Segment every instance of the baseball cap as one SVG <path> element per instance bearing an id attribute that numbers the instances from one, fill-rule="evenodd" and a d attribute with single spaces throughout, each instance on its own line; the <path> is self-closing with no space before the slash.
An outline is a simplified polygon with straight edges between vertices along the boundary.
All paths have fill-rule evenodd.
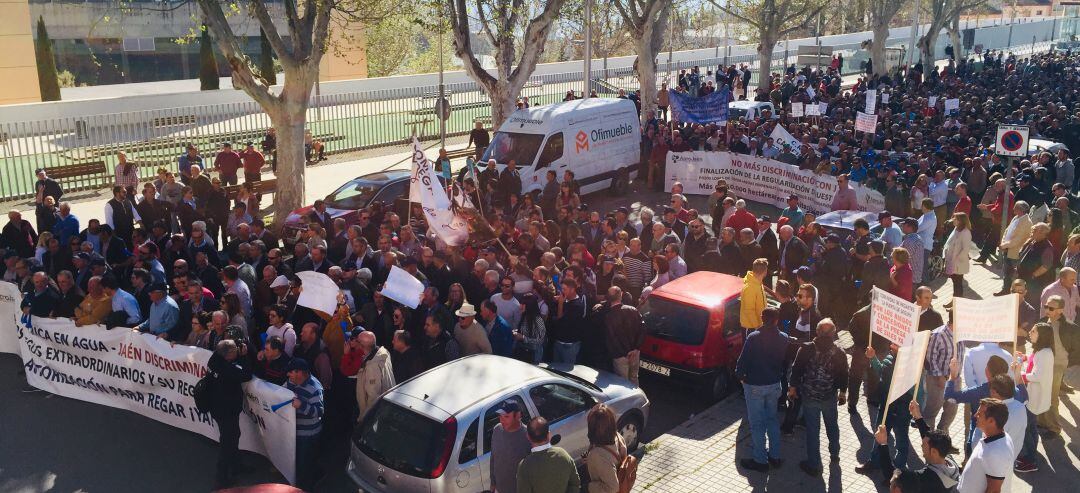
<path id="1" fill-rule="evenodd" d="M 806 280 L 812 279 L 813 273 L 812 269 L 808 266 L 801 266 L 793 271 L 793 274 Z"/>
<path id="2" fill-rule="evenodd" d="M 167 292 L 168 288 L 166 284 L 162 283 L 155 283 L 150 286 L 150 287 L 149 291 L 152 292 L 156 291 Z"/>
<path id="3" fill-rule="evenodd" d="M 92 258 L 92 257 L 89 253 L 85 252 L 79 252 L 74 255 L 73 254 L 73 258 L 81 259 L 81 260 L 89 262 Z M 8 252 L 11 253 L 15 253 L 13 252 Z"/>
<path id="4" fill-rule="evenodd" d="M 840 243 L 842 241 L 841 240 L 838 234 L 832 233 L 833 234 L 829 234 L 826 238 L 826 242 Z"/>
<path id="5" fill-rule="evenodd" d="M 886 218 L 891 218 L 891 214 L 887 211 L 883 211 L 878 214 L 878 221 L 880 221 Z"/>
<path id="6" fill-rule="evenodd" d="M 287 367 L 287 372 L 290 372 L 298 370 L 301 371 L 310 372 L 310 368 L 308 362 L 302 358 L 294 357 L 290 361 Z"/>
<path id="7" fill-rule="evenodd" d="M 291 284 L 285 275 L 279 275 L 274 279 L 270 285 L 270 288 L 283 287 L 289 286 Z"/>
<path id="8" fill-rule="evenodd" d="M 511 399 L 509 399 L 502 402 L 498 408 L 496 408 L 496 413 L 499 415 L 504 415 L 509 414 L 520 411 L 520 408 L 517 402 Z"/>

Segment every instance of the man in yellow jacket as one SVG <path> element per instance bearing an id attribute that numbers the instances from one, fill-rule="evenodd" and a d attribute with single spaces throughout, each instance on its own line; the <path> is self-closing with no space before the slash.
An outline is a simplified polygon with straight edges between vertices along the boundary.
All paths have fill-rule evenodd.
<path id="1" fill-rule="evenodd" d="M 740 314 L 740 324 L 746 331 L 758 329 L 762 324 L 762 313 L 766 307 L 765 288 L 762 282 L 768 274 L 769 267 L 768 260 L 764 258 L 759 258 L 753 261 L 751 271 L 748 271 L 744 278 L 744 286 L 741 293 Z"/>

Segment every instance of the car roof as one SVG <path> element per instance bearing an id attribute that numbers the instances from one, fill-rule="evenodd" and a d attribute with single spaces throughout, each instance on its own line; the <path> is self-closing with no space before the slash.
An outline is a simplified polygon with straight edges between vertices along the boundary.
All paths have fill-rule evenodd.
<path id="1" fill-rule="evenodd" d="M 396 169 L 394 170 L 388 170 L 362 175 L 353 179 L 353 181 L 359 180 L 377 183 L 394 181 L 403 178 L 407 178 L 410 174 L 410 170 L 404 169 Z"/>
<path id="2" fill-rule="evenodd" d="M 427 371 L 409 380 L 390 390 L 389 394 L 403 394 L 427 403 L 442 410 L 451 415 L 457 415 L 478 401 L 519 388 L 530 382 L 553 377 L 552 373 L 533 365 L 509 358 L 493 355 L 479 354 L 457 359 Z"/>
<path id="3" fill-rule="evenodd" d="M 737 101 L 733 101 L 729 103 L 729 107 L 740 108 L 740 109 L 749 108 L 770 106 L 772 103 L 767 102 L 744 100 L 739 100 Z"/>
<path id="4" fill-rule="evenodd" d="M 731 298 L 740 295 L 743 287 L 743 280 L 735 276 L 713 272 L 699 271 L 678 278 L 665 284 L 649 295 L 658 296 L 683 302 L 711 309 L 725 302 Z"/>

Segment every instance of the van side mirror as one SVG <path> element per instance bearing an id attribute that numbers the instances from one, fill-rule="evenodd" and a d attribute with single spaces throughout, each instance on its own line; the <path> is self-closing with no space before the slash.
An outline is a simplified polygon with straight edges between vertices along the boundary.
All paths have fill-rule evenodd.
<path id="1" fill-rule="evenodd" d="M 561 440 L 561 435 L 557 434 L 555 434 L 555 435 L 551 437 L 550 442 L 552 446 L 558 445 Z"/>

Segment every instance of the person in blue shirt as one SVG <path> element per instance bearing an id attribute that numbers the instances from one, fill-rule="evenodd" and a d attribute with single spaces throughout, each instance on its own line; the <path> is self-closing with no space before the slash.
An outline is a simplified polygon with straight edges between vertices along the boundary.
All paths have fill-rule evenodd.
<path id="1" fill-rule="evenodd" d="M 498 307 L 493 300 L 488 299 L 483 301 L 481 304 L 480 316 L 485 322 L 483 326 L 488 335 L 492 350 L 492 354 L 508 357 L 512 356 L 514 345 L 514 340 L 513 333 L 506 320 L 502 317 L 498 315 Z"/>
<path id="2" fill-rule="evenodd" d="M 186 147 L 186 153 L 180 156 L 178 160 L 178 169 L 182 183 L 185 185 L 190 185 L 192 180 L 191 171 L 192 166 L 197 165 L 203 168 L 203 158 L 199 155 L 196 147 L 192 144 L 188 144 Z"/>
<path id="3" fill-rule="evenodd" d="M 788 207 L 782 210 L 781 217 L 789 218 L 787 224 L 797 231 L 803 224 L 805 213 L 799 206 L 799 197 L 793 194 L 787 198 L 787 203 Z"/>
<path id="4" fill-rule="evenodd" d="M 101 282 L 102 287 L 112 300 L 112 312 L 106 320 L 106 327 L 111 328 L 121 326 L 134 327 L 142 321 L 142 316 L 136 298 L 131 294 L 126 291 L 119 289 L 117 280 L 112 276 L 103 276 Z"/>
<path id="5" fill-rule="evenodd" d="M 177 304 L 167 293 L 167 286 L 163 283 L 156 283 L 150 287 L 151 304 L 147 320 L 134 328 L 135 331 L 149 333 L 164 339 L 173 341 L 182 340 L 181 336 L 186 337 L 186 334 L 177 334 L 179 315 L 179 308 Z"/>
<path id="6" fill-rule="evenodd" d="M 743 385 L 752 440 L 753 457 L 741 459 L 740 464 L 744 468 L 761 472 L 767 472 L 770 465 L 777 466 L 781 463 L 780 454 L 781 433 L 777 412 L 777 404 L 782 392 L 781 385 L 785 356 L 792 340 L 778 329 L 779 311 L 771 306 L 762 312 L 762 327 L 752 332 L 747 336 L 736 366 L 736 376 Z M 766 451 L 766 435 L 770 447 Z"/>
<path id="7" fill-rule="evenodd" d="M 879 213 L 878 217 L 879 225 L 872 231 L 876 236 L 877 239 L 882 241 L 886 245 L 885 253 L 887 257 L 890 251 L 894 248 L 901 246 L 904 235 L 902 231 L 894 222 L 890 213 L 884 211 Z"/>
<path id="8" fill-rule="evenodd" d="M 80 223 L 78 218 L 70 212 L 70 205 L 66 202 L 62 202 L 59 207 L 59 213 L 57 221 L 53 227 L 53 232 L 58 238 L 62 245 L 68 245 L 70 238 L 78 235 L 80 230 Z"/>

